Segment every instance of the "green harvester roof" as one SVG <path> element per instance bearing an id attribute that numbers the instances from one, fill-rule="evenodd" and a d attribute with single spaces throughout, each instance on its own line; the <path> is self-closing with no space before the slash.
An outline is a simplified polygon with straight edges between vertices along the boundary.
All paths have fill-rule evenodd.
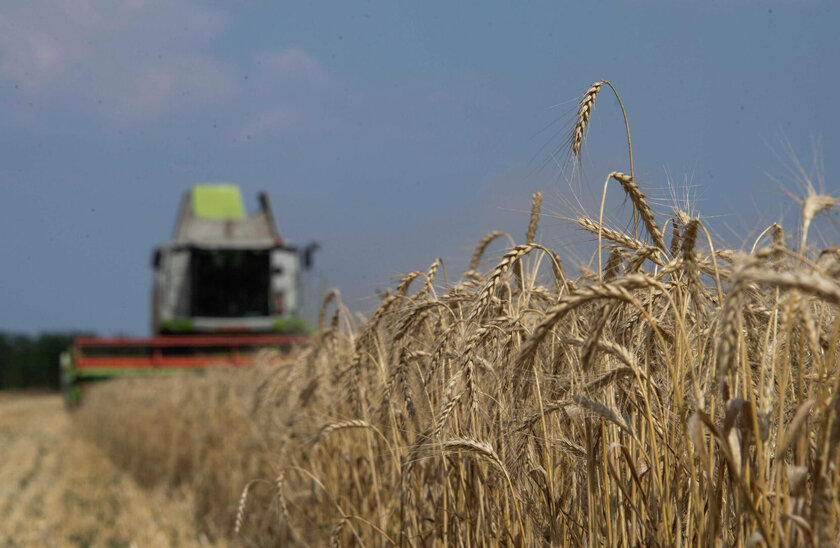
<path id="1" fill-rule="evenodd" d="M 191 194 L 192 210 L 196 216 L 209 219 L 226 220 L 241 220 L 245 218 L 245 209 L 239 187 L 235 185 L 225 184 L 201 184 L 192 187 Z"/>

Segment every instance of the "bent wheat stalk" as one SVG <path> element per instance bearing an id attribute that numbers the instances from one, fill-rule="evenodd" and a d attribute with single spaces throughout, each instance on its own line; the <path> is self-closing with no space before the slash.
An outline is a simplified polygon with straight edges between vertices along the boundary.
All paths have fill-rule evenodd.
<path id="1" fill-rule="evenodd" d="M 630 178 L 635 179 L 634 163 L 628 116 L 620 96 L 615 87 L 609 80 L 602 80 L 592 84 L 589 89 L 585 92 L 579 104 L 576 121 L 573 131 L 572 140 L 572 150 L 573 156 L 579 160 L 581 149 L 585 134 L 598 93 L 603 85 L 609 86 L 616 98 L 622 113 L 625 126 L 629 158 Z M 634 235 L 638 237 L 637 219 L 635 207 L 634 206 L 633 215 Z"/>

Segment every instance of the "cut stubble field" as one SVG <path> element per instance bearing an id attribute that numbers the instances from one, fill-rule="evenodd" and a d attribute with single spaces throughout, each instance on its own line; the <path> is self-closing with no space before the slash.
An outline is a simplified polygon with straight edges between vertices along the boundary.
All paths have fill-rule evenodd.
<path id="1" fill-rule="evenodd" d="M 55 394 L 0 394 L 0 547 L 57 546 L 198 546 L 211 544 L 195 529 L 190 495 L 141 487 L 128 475 L 114 465 L 107 456 L 79 433 L 60 396 Z"/>

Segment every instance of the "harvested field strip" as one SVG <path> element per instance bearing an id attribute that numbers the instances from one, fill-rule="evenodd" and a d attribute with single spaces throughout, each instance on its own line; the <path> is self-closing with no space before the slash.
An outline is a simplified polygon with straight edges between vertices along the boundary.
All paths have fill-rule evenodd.
<path id="1" fill-rule="evenodd" d="M 210 544 L 193 525 L 192 502 L 188 495 L 143 489 L 87 440 L 80 436 L 58 395 L 0 394 L 0 526 L 0 546 L 198 546 Z"/>

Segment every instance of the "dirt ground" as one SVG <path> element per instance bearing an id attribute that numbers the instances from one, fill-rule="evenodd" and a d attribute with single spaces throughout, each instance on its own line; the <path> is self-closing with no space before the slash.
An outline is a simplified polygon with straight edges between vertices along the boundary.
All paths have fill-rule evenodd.
<path id="1" fill-rule="evenodd" d="M 51 394 L 0 394 L 0 547 L 35 546 L 54 547 L 73 546 L 137 547 L 154 546 L 198 546 L 211 544 L 192 526 L 189 496 L 144 489 L 114 466 L 97 448 L 78 434 L 72 422 L 73 416 L 65 411 L 60 396 Z"/>

